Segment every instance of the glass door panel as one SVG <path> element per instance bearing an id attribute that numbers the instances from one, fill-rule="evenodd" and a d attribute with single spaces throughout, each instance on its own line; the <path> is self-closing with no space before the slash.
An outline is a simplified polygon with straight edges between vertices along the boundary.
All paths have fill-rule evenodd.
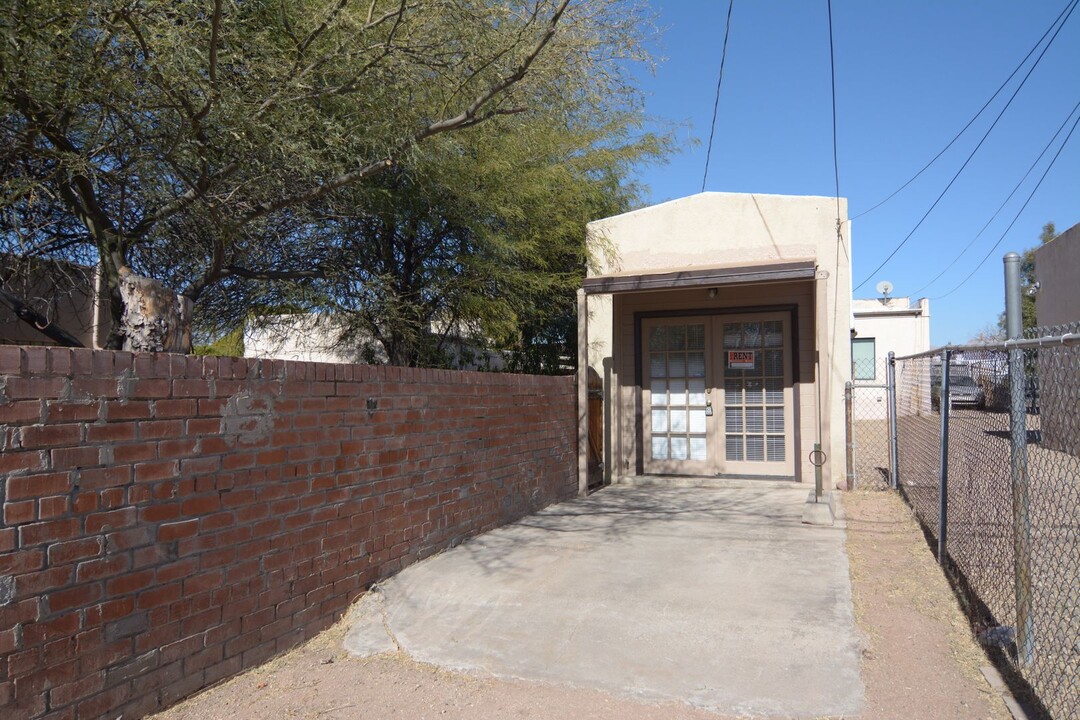
<path id="1" fill-rule="evenodd" d="M 708 440 L 709 424 L 706 417 L 710 413 L 707 371 L 709 366 L 707 355 L 708 321 L 687 319 L 648 320 L 643 325 L 643 339 L 648 375 L 645 403 L 649 411 L 644 414 L 644 462 L 647 473 L 696 474 L 708 472 L 711 454 Z"/>

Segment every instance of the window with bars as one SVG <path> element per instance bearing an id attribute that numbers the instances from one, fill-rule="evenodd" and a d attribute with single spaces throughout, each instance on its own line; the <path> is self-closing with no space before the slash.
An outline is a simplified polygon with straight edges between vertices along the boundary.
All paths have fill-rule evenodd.
<path id="1" fill-rule="evenodd" d="M 723 334 L 725 379 L 725 458 L 730 461 L 765 462 L 783 462 L 786 458 L 784 391 L 784 337 L 782 320 L 730 322 L 724 324 Z"/>
<path id="2" fill-rule="evenodd" d="M 706 382 L 705 325 L 700 323 L 655 326 L 648 332 L 648 355 L 651 403 L 650 410 L 650 435 L 652 460 L 703 461 L 707 460 L 706 433 Z"/>

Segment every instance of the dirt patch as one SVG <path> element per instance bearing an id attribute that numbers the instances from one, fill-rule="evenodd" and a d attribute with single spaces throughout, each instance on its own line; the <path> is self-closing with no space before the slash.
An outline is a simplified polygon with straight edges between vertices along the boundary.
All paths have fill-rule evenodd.
<path id="1" fill-rule="evenodd" d="M 388 654 L 362 660 L 351 657 L 341 647 L 348 625 L 343 621 L 300 648 L 203 693 L 155 717 L 159 720 L 259 720 L 266 718 L 292 718 L 308 720 L 359 720 L 363 718 L 432 718 L 490 720 L 510 718 L 596 718 L 602 720 L 721 720 L 722 716 L 679 704 L 656 705 L 613 696 L 598 691 L 454 673 L 413 661 L 406 654 Z M 968 625 L 906 505 L 894 493 L 866 491 L 844 495 L 848 526 L 848 547 L 857 622 L 866 637 L 862 673 L 866 688 L 866 720 L 937 718 L 1009 720 L 1010 714 L 978 672 L 987 662 L 980 648 L 972 641 Z"/>
<path id="2" fill-rule="evenodd" d="M 867 718 L 907 720 L 918 718 L 995 719 L 1006 720 L 1011 717 L 1003 702 L 990 689 L 979 669 L 989 663 L 981 648 L 972 639 L 970 627 L 907 505 L 893 492 L 862 491 L 844 495 L 848 532 L 848 548 L 856 619 L 867 640 L 862 669 L 867 695 Z"/>

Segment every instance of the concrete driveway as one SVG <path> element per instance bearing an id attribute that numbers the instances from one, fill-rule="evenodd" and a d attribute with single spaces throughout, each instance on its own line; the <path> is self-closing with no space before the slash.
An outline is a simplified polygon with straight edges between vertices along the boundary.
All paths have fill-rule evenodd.
<path id="1" fill-rule="evenodd" d="M 355 608 L 345 647 L 356 656 L 401 649 L 420 661 L 456 670 L 481 671 L 497 676 L 593 688 L 648 700 L 679 701 L 729 714 L 814 717 L 857 713 L 863 706 L 863 688 L 859 673 L 860 645 L 854 623 L 843 528 L 801 525 L 800 520 L 807 489 L 778 484 L 719 489 L 612 487 L 586 498 L 559 504 L 408 568 L 367 595 Z"/>

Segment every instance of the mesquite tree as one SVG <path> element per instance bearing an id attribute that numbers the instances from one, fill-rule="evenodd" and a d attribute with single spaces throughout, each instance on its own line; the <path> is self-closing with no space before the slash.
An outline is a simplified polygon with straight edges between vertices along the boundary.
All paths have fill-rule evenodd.
<path id="1" fill-rule="evenodd" d="M 324 278 L 342 266 L 334 209 L 348 196 L 352 217 L 365 217 L 365 203 L 386 189 L 375 182 L 383 175 L 423 165 L 454 146 L 444 139 L 543 110 L 549 116 L 564 101 L 577 109 L 629 108 L 637 97 L 626 77 L 625 60 L 642 58 L 639 6 L 618 0 L 389 0 L 123 1 L 13 0 L 0 23 L 0 254 L 10 263 L 52 258 L 100 266 L 108 285 L 114 331 L 108 345 L 131 350 L 190 350 L 192 310 L 209 294 L 248 282 L 299 282 Z"/>

